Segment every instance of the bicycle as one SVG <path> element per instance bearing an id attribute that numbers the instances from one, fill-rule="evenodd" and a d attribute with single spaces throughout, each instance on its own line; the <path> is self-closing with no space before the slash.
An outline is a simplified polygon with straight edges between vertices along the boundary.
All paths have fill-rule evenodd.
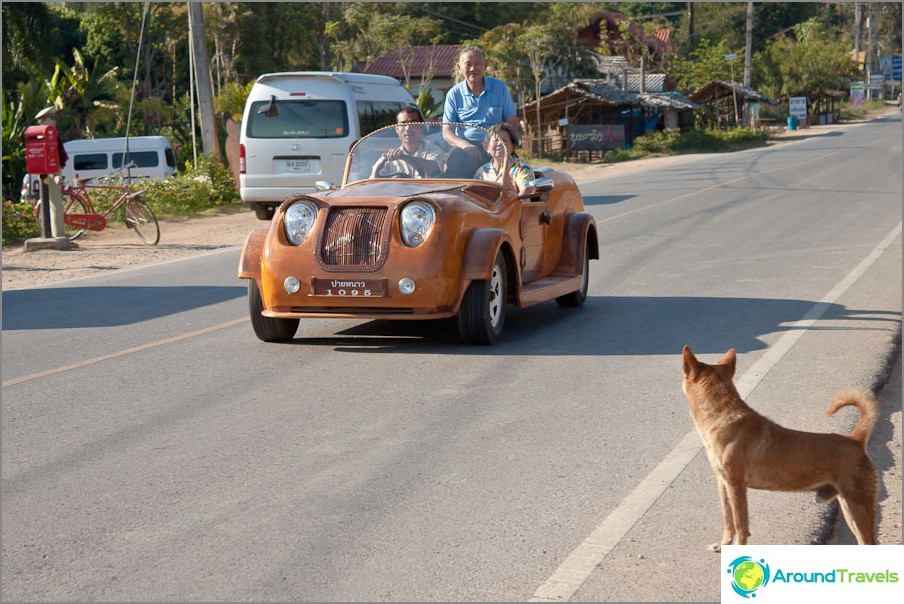
<path id="1" fill-rule="evenodd" d="M 64 227 L 67 236 L 71 242 L 81 236 L 86 230 L 101 231 L 107 227 L 107 219 L 122 208 L 126 227 L 133 230 L 146 244 L 155 245 L 159 242 L 160 232 L 158 221 L 149 206 L 140 198 L 144 190 L 131 192 L 127 185 L 86 185 L 88 179 L 75 179 L 74 184 L 62 184 L 61 189 L 64 199 Z M 104 213 L 97 213 L 88 189 L 103 190 L 117 190 L 122 192 Z M 39 199 L 35 205 L 34 214 L 40 225 L 42 204 Z"/>

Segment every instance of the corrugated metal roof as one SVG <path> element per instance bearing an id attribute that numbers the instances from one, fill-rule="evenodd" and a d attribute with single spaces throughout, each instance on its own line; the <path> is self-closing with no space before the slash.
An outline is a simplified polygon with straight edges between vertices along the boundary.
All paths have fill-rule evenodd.
<path id="1" fill-rule="evenodd" d="M 700 108 L 700 105 L 688 99 L 679 93 L 675 92 L 661 92 L 657 93 L 648 93 L 638 94 L 644 106 L 665 109 L 686 110 L 696 110 Z"/>
<path id="2" fill-rule="evenodd" d="M 644 78 L 645 84 L 645 92 L 664 92 L 666 74 L 659 74 L 647 73 Z M 639 73 L 630 73 L 627 77 L 627 90 L 631 92 L 640 92 L 640 87 L 641 78 Z"/>
<path id="3" fill-rule="evenodd" d="M 433 77 L 447 78 L 453 75 L 458 56 L 460 45 L 427 45 L 423 46 L 413 46 L 408 49 L 400 49 L 391 51 L 376 58 L 367 68 L 361 61 L 355 64 L 351 71 L 365 73 L 387 75 L 404 80 L 405 75 L 399 58 L 404 58 L 406 63 L 410 64 L 409 76 L 413 78 L 420 78 L 430 71 L 432 61 L 432 73 Z"/>

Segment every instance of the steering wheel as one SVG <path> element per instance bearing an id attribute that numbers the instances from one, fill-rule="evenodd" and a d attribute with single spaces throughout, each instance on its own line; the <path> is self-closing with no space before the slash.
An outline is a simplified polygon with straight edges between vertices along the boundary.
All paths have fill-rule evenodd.
<path id="1" fill-rule="evenodd" d="M 387 178 L 413 178 L 410 174 L 399 171 L 390 172 L 383 174 L 381 173 L 383 169 L 389 161 L 395 161 L 404 163 L 407 166 L 414 172 L 416 178 L 424 178 L 417 166 L 409 159 L 403 156 L 398 157 L 394 160 L 390 160 L 383 155 L 377 162 L 374 169 L 374 174 L 376 177 Z"/>

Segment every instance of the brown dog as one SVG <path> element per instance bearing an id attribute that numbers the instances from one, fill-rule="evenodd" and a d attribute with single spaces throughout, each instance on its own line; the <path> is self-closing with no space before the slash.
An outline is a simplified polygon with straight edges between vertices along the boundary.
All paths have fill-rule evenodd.
<path id="1" fill-rule="evenodd" d="M 875 467 L 864 450 L 879 415 L 878 403 L 870 394 L 857 390 L 846 390 L 838 394 L 828 408 L 827 416 L 848 405 L 857 406 L 862 416 L 851 435 L 803 432 L 785 428 L 754 411 L 742 400 L 732 381 L 736 366 L 736 353 L 731 348 L 716 365 L 699 362 L 689 347 L 683 349 L 683 390 L 688 400 L 692 417 L 717 478 L 723 518 L 723 534 L 720 542 L 711 546 L 712 551 L 720 551 L 723 544 L 744 545 L 750 536 L 746 488 L 780 491 L 815 491 L 818 502 L 826 503 L 837 497 L 846 522 L 861 545 L 876 543 L 874 526 L 877 504 L 878 481 Z"/>

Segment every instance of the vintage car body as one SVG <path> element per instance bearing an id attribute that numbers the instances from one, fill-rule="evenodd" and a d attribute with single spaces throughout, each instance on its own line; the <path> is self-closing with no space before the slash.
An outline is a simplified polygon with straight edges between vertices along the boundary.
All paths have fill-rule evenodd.
<path id="1" fill-rule="evenodd" d="M 343 188 L 292 197 L 281 204 L 267 229 L 254 230 L 247 238 L 241 254 L 238 277 L 249 280 L 249 308 L 255 333 L 264 341 L 287 341 L 293 339 L 300 318 L 319 317 L 370 319 L 431 319 L 458 316 L 463 339 L 473 343 L 492 344 L 501 334 L 507 302 L 523 307 L 555 299 L 563 306 L 580 306 L 586 298 L 589 260 L 600 257 L 595 219 L 583 211 L 583 201 L 577 186 L 567 174 L 547 169 L 538 170 L 538 192 L 521 199 L 513 189 L 491 182 L 470 179 L 412 178 L 370 178 L 369 169 L 376 161 L 377 151 L 399 143 L 391 127 L 372 134 L 358 142 L 349 154 Z M 413 236 L 405 212 L 408 205 L 417 225 L 433 212 L 434 218 L 424 232 Z M 306 217 L 301 223 L 310 227 L 304 241 L 297 242 L 296 219 L 298 213 Z M 424 125 L 424 130 L 438 140 L 432 126 Z M 411 237 L 420 237 L 413 247 Z"/>

